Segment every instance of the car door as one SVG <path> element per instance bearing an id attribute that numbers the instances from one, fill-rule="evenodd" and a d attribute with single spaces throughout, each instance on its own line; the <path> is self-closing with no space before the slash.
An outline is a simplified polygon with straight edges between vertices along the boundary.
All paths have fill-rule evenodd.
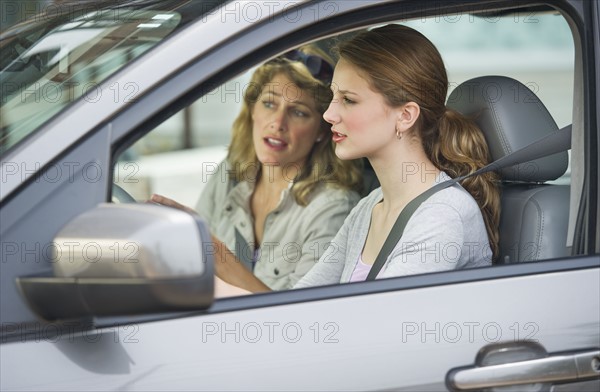
<path id="1" fill-rule="evenodd" d="M 139 82 L 140 96 L 120 111 L 110 108 L 101 121 L 85 123 L 89 133 L 78 135 L 53 152 L 36 177 L 12 186 L 9 197 L 2 200 L 2 314 L 1 377 L 2 389 L 237 390 L 416 390 L 479 389 L 518 382 L 521 388 L 540 391 L 556 383 L 554 390 L 597 389 L 600 312 L 600 276 L 596 219 L 597 191 L 597 89 L 592 89 L 597 72 L 592 53 L 598 53 L 597 31 L 598 11 L 596 4 L 574 1 L 551 3 L 574 22 L 582 50 L 581 75 L 587 88 L 583 104 L 586 123 L 582 130 L 588 149 L 583 157 L 586 177 L 582 198 L 590 204 L 578 214 L 588 233 L 575 234 L 585 245 L 573 248 L 574 255 L 541 262 L 497 266 L 490 268 L 431 274 L 217 300 L 208 310 L 157 314 L 65 320 L 51 323 L 38 320 L 14 285 L 15 277 L 51 271 L 52 264 L 47 252 L 58 229 L 75 216 L 108 199 L 112 178 L 109 174 L 118 153 L 187 102 L 264 59 L 300 43 L 358 27 L 415 17 L 444 17 L 460 10 L 465 15 L 491 7 L 513 7 L 509 2 L 458 2 L 449 5 L 406 2 L 339 2 L 323 1 L 289 7 L 286 12 L 252 22 L 248 2 L 233 2 L 213 12 L 208 23 L 192 25 L 198 37 L 213 34 L 211 24 L 238 16 L 250 25 L 242 34 L 229 36 L 206 53 L 184 59 L 156 84 L 138 75 L 191 43 L 193 36 L 173 37 L 174 52 L 155 52 L 117 75 L 113 83 Z M 57 170 L 75 168 L 72 174 L 50 182 Z M 500 368 L 507 371 L 503 379 L 493 380 Z M 55 126 L 71 121 L 72 117 L 58 118 Z M 533 12 L 524 1 L 521 13 Z M 49 127 L 48 136 L 60 132 Z M 35 165 L 24 166 L 35 173 Z"/>

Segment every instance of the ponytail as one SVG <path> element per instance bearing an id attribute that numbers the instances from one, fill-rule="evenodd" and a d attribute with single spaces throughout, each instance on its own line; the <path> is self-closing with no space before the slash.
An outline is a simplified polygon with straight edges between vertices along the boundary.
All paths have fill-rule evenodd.
<path id="1" fill-rule="evenodd" d="M 453 178 L 469 174 L 489 163 L 489 153 L 485 139 L 481 131 L 474 122 L 454 110 L 446 109 L 438 123 L 439 137 L 435 138 L 431 146 L 424 146 L 433 163 L 437 168 L 446 172 Z M 489 240 L 494 260 L 499 256 L 499 237 L 498 228 L 500 216 L 499 176 L 493 172 L 489 172 L 462 180 L 461 185 L 472 195 L 481 209 Z"/>

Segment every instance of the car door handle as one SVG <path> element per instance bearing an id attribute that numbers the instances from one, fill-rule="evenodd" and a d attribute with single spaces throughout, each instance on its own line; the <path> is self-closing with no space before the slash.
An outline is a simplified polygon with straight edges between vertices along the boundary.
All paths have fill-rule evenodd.
<path id="1" fill-rule="evenodd" d="M 452 370 L 448 375 L 447 379 L 450 387 L 455 390 L 462 391 L 485 388 L 525 384 L 574 381 L 596 377 L 600 377 L 600 350 L 590 351 L 564 355 L 555 355 L 544 358 L 487 366 L 457 369 Z"/>

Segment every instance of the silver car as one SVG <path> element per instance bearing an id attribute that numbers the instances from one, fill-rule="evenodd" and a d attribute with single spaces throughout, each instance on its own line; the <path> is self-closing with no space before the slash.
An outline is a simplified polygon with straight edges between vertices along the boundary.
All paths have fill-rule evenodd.
<path id="1" fill-rule="evenodd" d="M 520 0 L 438 1 L 386 0 L 170 1 L 133 0 L 121 1 L 43 3 L 33 17 L 0 34 L 0 163 L 0 325 L 0 386 L 2 390 L 213 390 L 596 391 L 600 389 L 600 237 L 598 192 L 600 133 L 600 5 L 590 0 Z M 419 29 L 435 43 L 445 59 L 451 82 L 448 105 L 467 114 L 477 114 L 495 160 L 566 128 L 571 132 L 567 143 L 502 172 L 501 263 L 489 267 L 218 299 L 214 298 L 212 255 L 207 225 L 195 215 L 141 202 L 157 191 L 188 204 L 196 200 L 213 164 L 223 158 L 230 125 L 249 73 L 257 64 L 310 41 L 328 50 L 337 38 L 384 23 L 404 23 Z M 366 167 L 365 178 L 374 178 Z"/>

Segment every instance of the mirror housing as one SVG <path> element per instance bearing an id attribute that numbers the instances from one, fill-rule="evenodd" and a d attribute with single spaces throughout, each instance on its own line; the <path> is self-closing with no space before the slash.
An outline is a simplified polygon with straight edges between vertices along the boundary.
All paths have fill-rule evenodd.
<path id="1" fill-rule="evenodd" d="M 207 225 L 199 216 L 171 208 L 152 204 L 118 204 L 104 203 L 74 218 L 54 237 L 52 257 L 53 276 L 21 277 L 17 279 L 17 285 L 33 311 L 47 321 L 107 316 L 136 315 L 176 311 L 201 310 L 211 307 L 214 297 L 214 268 L 213 259 L 214 249 Z"/>

